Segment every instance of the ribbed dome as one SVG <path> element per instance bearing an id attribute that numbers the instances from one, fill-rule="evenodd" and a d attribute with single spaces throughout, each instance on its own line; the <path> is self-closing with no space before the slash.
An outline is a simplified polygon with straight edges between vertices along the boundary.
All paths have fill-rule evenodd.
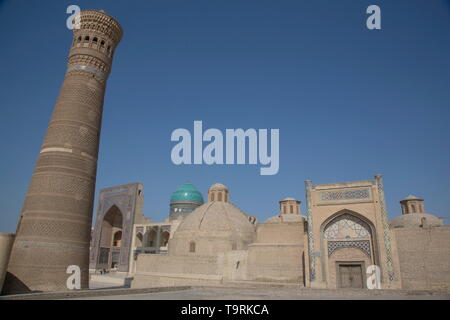
<path id="1" fill-rule="evenodd" d="M 216 232 L 218 236 L 220 233 L 225 232 L 227 237 L 232 234 L 247 233 L 254 233 L 254 227 L 248 220 L 245 214 L 238 208 L 231 203 L 223 202 L 208 202 L 197 208 L 188 216 L 183 221 L 178 228 L 174 236 L 175 237 L 184 232 L 194 232 L 199 234 L 199 236 L 204 233 L 215 235 Z"/>
<path id="2" fill-rule="evenodd" d="M 203 198 L 202 194 L 198 191 L 196 187 L 190 183 L 185 183 L 176 189 L 176 190 L 172 195 L 170 201 L 170 203 L 182 202 L 191 202 L 201 204 L 203 204 Z"/>
<path id="3" fill-rule="evenodd" d="M 215 255 L 220 252 L 231 250 L 231 246 L 227 246 L 226 243 L 235 244 L 239 250 L 244 249 L 249 244 L 253 242 L 255 234 L 255 227 L 249 221 L 246 215 L 238 208 L 230 203 L 218 201 L 205 203 L 186 216 L 177 228 L 171 241 L 178 244 L 173 246 L 172 253 L 178 253 L 178 249 L 182 253 L 184 245 L 179 243 L 187 243 L 192 240 L 199 244 L 198 249 L 198 254 Z"/>

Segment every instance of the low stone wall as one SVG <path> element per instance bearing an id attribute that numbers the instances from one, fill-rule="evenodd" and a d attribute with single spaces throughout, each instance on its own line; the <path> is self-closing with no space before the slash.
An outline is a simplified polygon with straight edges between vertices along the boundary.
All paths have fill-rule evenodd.
<path id="1" fill-rule="evenodd" d="M 415 227 L 393 228 L 396 237 L 402 282 L 402 289 L 422 290 L 427 289 L 450 289 L 450 226 L 441 226 L 439 227 L 429 227 L 425 228 Z"/>
<path id="2" fill-rule="evenodd" d="M 293 218 L 299 219 L 299 221 L 287 222 L 269 222 L 257 224 L 257 232 L 256 241 L 248 246 L 247 275 L 247 280 L 274 282 L 289 282 L 304 285 L 304 271 L 306 262 L 304 255 L 304 241 L 305 237 L 304 226 L 304 219 L 298 215 L 292 215 Z M 283 215 L 287 217 L 291 215 Z"/>
<path id="3" fill-rule="evenodd" d="M 190 275 L 182 274 L 156 273 L 151 272 L 142 272 L 135 275 L 131 283 L 131 288 L 143 288 L 165 286 L 163 287 L 180 286 L 222 286 L 222 276 L 215 276 L 199 274 L 188 274 Z"/>
<path id="4" fill-rule="evenodd" d="M 247 280 L 247 264 L 248 250 L 235 250 L 224 253 L 220 253 L 218 256 L 218 264 L 220 272 L 223 277 L 224 281 L 233 280 Z"/>
<path id="5" fill-rule="evenodd" d="M 179 274 L 199 274 L 218 275 L 218 266 L 216 257 L 189 255 L 182 256 L 167 254 L 140 254 L 136 262 L 136 274 L 143 272 L 170 273 Z"/>
<path id="6" fill-rule="evenodd" d="M 263 244 L 258 243 L 249 246 L 247 273 L 247 279 L 257 281 L 281 281 L 304 284 L 304 267 L 303 244 Z"/>
<path id="7" fill-rule="evenodd" d="M 100 299 L 101 297 L 140 294 L 150 293 L 171 292 L 175 291 L 188 290 L 192 288 L 185 286 L 171 286 L 169 287 L 160 287 L 136 289 L 107 289 L 85 290 L 76 290 L 64 292 L 49 292 L 35 293 L 1 296 L 0 300 L 47 300 L 70 299 L 74 299 L 98 297 Z"/>
<path id="8" fill-rule="evenodd" d="M 131 288 L 143 288 L 153 286 L 166 286 L 189 285 L 217 285 L 222 283 L 222 276 L 219 269 L 216 257 L 200 256 L 193 255 L 191 256 L 178 256 L 167 254 L 143 254 L 138 256 L 136 264 L 136 271 L 134 275 L 134 279 L 131 284 Z"/>

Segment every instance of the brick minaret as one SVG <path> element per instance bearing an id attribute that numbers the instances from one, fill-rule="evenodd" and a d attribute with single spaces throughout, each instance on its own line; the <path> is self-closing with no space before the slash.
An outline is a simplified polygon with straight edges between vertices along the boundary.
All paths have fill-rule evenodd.
<path id="1" fill-rule="evenodd" d="M 111 69 L 112 60 L 115 49 L 122 37 L 122 29 L 118 22 L 102 11 L 87 10 L 80 13 L 81 23 L 80 28 L 73 30 L 74 36 L 68 59 L 68 67 L 60 93 L 56 103 L 25 199 L 9 264 L 4 290 L 7 294 L 31 291 L 56 291 L 67 290 L 66 281 L 69 276 L 66 272 L 68 265 L 78 265 L 81 270 L 81 288 L 88 288 L 89 248 L 98 153 L 104 95 L 107 79 Z"/>

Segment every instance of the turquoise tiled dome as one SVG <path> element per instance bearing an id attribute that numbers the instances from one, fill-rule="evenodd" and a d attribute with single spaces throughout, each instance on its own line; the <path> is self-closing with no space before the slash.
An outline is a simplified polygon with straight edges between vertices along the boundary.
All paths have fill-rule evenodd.
<path id="1" fill-rule="evenodd" d="M 204 203 L 202 194 L 199 192 L 195 186 L 189 183 L 186 183 L 177 188 L 177 189 L 172 195 L 170 201 L 170 203 L 181 202 L 192 202 L 200 204 Z"/>

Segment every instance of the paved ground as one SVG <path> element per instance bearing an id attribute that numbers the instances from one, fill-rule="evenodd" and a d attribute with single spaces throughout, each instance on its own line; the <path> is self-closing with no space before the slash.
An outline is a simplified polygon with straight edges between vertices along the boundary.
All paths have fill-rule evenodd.
<path id="1" fill-rule="evenodd" d="M 124 286 L 113 284 L 108 283 L 94 282 L 91 281 L 89 284 L 89 289 L 101 289 L 118 288 L 126 288 L 126 286 Z"/>
<path id="2" fill-rule="evenodd" d="M 304 300 L 327 299 L 351 300 L 355 299 L 368 300 L 387 300 L 450 300 L 450 292 L 424 292 L 398 291 L 394 292 L 385 290 L 381 291 L 361 290 L 330 290 L 308 289 L 278 288 L 210 288 L 201 287 L 169 292 L 162 292 L 120 295 L 88 297 L 77 298 L 74 300 L 276 300 L 280 299 L 287 300 Z"/>

